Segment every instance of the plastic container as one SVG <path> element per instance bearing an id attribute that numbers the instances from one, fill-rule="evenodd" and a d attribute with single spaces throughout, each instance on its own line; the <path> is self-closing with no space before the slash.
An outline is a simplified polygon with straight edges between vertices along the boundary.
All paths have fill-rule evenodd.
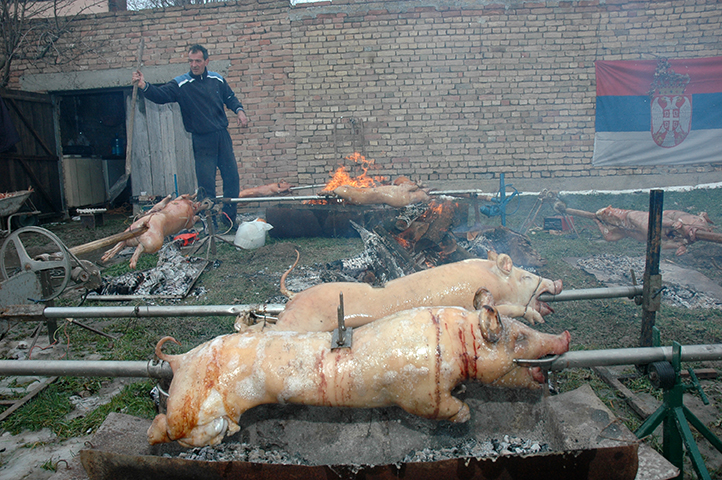
<path id="1" fill-rule="evenodd" d="M 235 236 L 234 243 L 238 247 L 246 249 L 255 249 L 265 245 L 266 233 L 274 227 L 266 222 L 262 219 L 258 218 L 256 220 L 249 222 L 244 222 L 239 226 Z"/>

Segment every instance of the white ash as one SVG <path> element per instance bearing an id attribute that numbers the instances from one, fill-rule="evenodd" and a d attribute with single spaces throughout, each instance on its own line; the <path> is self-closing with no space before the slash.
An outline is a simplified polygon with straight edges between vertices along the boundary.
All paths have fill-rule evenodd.
<path id="1" fill-rule="evenodd" d="M 409 454 L 404 458 L 403 463 L 422 462 L 434 462 L 448 459 L 469 457 L 480 458 L 495 457 L 503 455 L 527 455 L 550 451 L 548 444 L 543 444 L 535 441 L 514 436 L 505 435 L 502 440 L 494 439 L 483 441 L 479 441 L 475 439 L 468 439 L 459 445 L 454 447 L 435 449 L 426 448 L 420 451 L 416 451 Z"/>
<path id="2" fill-rule="evenodd" d="M 178 245 L 174 242 L 164 244 L 160 251 L 156 268 L 138 272 L 130 272 L 114 278 L 103 278 L 103 285 L 98 293 L 102 295 L 170 295 L 183 296 L 187 295 L 188 291 L 207 264 L 205 260 L 193 257 L 185 257 L 180 251 Z"/>
<path id="3" fill-rule="evenodd" d="M 249 445 L 244 443 L 223 443 L 213 446 L 208 446 L 196 448 L 186 452 L 182 452 L 177 456 L 184 459 L 206 461 L 232 461 L 256 463 L 266 463 L 296 465 L 308 465 L 309 463 L 303 459 L 297 456 L 293 456 L 282 450 L 275 448 L 271 448 L 265 449 L 258 446 Z"/>
<path id="4" fill-rule="evenodd" d="M 450 459 L 461 458 L 487 458 L 505 455 L 527 455 L 550 451 L 549 444 L 513 436 L 506 435 L 501 439 L 493 439 L 481 441 L 474 439 L 468 439 L 453 447 L 428 448 L 408 453 L 400 463 L 425 462 L 433 462 Z M 231 461 L 257 463 L 266 463 L 292 465 L 311 465 L 311 463 L 298 455 L 291 454 L 274 446 L 263 447 L 244 443 L 223 443 L 216 445 L 197 448 L 178 454 L 178 458 L 202 461 Z"/>
<path id="5" fill-rule="evenodd" d="M 633 285 L 632 270 L 637 283 L 641 284 L 643 279 L 646 259 L 642 257 L 633 257 L 605 254 L 583 259 L 579 259 L 576 263 L 579 268 L 593 275 L 599 280 L 608 285 Z M 663 277 L 662 303 L 666 305 L 694 309 L 722 309 L 722 302 L 702 292 L 692 290 L 684 286 L 664 281 Z"/>
<path id="6" fill-rule="evenodd" d="M 468 240 L 458 239 L 456 243 L 470 253 L 482 259 L 487 259 L 489 251 L 496 251 L 492 241 L 484 235 L 478 235 L 472 240 Z"/>

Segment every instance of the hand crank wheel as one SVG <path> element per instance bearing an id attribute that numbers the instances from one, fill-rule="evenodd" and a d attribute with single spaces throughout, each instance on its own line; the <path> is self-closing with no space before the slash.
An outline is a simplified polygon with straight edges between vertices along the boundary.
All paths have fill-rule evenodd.
<path id="1" fill-rule="evenodd" d="M 0 250 L 0 272 L 5 281 L 21 271 L 33 271 L 39 278 L 40 284 L 43 285 L 45 279 L 48 293 L 41 298 L 36 300 L 43 302 L 54 299 L 64 291 L 71 277 L 71 256 L 60 239 L 51 232 L 40 227 L 31 226 L 18 229 L 6 238 Z M 42 254 L 31 257 L 27 248 L 43 250 Z M 48 258 L 43 260 L 42 256 Z"/>

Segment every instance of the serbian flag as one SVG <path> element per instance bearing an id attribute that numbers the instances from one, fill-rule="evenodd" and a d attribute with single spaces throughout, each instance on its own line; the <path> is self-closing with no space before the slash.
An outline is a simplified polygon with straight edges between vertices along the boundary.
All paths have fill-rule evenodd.
<path id="1" fill-rule="evenodd" d="M 625 61 L 595 61 L 596 79 L 596 127 L 593 160 L 593 166 L 676 165 L 722 162 L 722 57 L 696 59 Z"/>

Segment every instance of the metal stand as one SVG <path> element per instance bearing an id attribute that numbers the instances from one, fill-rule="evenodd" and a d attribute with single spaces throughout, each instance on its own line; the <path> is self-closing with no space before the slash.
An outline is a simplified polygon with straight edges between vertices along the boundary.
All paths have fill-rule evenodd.
<path id="1" fill-rule="evenodd" d="M 507 214 L 507 206 L 515 197 L 519 196 L 519 192 L 510 184 L 506 186 L 505 181 L 505 173 L 500 173 L 500 188 L 497 195 L 489 200 L 493 203 L 480 208 L 481 213 L 489 217 L 494 216 L 501 216 L 501 222 L 502 226 L 506 226 L 506 216 L 515 213 L 519 206 L 517 203 L 515 210 Z M 514 191 L 508 196 L 506 194 L 506 188 L 509 187 Z"/>
<path id="2" fill-rule="evenodd" d="M 691 390 L 697 390 L 705 405 L 710 403 L 703 392 L 698 380 L 692 368 L 688 368 L 692 384 L 683 384 L 681 378 L 681 345 L 674 341 L 672 349 L 673 353 L 671 362 L 660 362 L 650 365 L 650 379 L 664 389 L 664 402 L 639 428 L 634 434 L 640 439 L 651 434 L 663 422 L 663 456 L 681 471 L 678 479 L 683 479 L 684 452 L 682 446 L 684 444 L 698 478 L 706 480 L 711 478 L 691 431 L 689 423 L 710 442 L 718 451 L 722 452 L 722 442 L 684 405 L 683 398 L 684 393 Z"/>

